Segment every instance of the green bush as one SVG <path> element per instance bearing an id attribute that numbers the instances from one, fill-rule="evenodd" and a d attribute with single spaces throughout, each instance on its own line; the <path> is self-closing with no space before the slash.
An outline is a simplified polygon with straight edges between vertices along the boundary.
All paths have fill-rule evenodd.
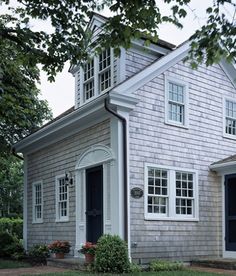
<path id="1" fill-rule="evenodd" d="M 183 270 L 184 267 L 182 263 L 176 262 L 171 262 L 163 260 L 156 260 L 150 263 L 150 270 L 153 271 L 157 272 L 158 271 L 170 271 Z"/>
<path id="2" fill-rule="evenodd" d="M 50 255 L 49 249 L 47 245 L 43 244 L 36 244 L 38 245 L 34 245 L 29 251 L 28 254 L 29 260 L 31 263 L 38 264 L 46 264 L 46 260 Z"/>
<path id="3" fill-rule="evenodd" d="M 24 249 L 22 244 L 20 240 L 15 236 L 7 232 L 0 232 L 0 245 L 1 243 L 0 250 L 0 257 L 10 257 L 14 256 L 16 257 L 17 255 L 20 256 L 24 254 Z"/>
<path id="4" fill-rule="evenodd" d="M 0 232 L 7 232 L 11 234 L 16 236 L 18 239 L 22 239 L 23 237 L 23 220 L 19 218 L 14 219 L 12 218 L 0 218 Z"/>
<path id="5" fill-rule="evenodd" d="M 135 263 L 131 263 L 130 266 L 130 272 L 133 273 L 137 273 L 142 271 L 141 265 L 140 267 L 139 265 Z"/>
<path id="6" fill-rule="evenodd" d="M 119 236 L 105 235 L 99 239 L 97 243 L 97 247 L 95 255 L 95 271 L 99 272 L 120 273 L 128 272 L 130 269 L 130 264 L 128 256 L 128 251 L 126 242 L 122 240 Z"/>

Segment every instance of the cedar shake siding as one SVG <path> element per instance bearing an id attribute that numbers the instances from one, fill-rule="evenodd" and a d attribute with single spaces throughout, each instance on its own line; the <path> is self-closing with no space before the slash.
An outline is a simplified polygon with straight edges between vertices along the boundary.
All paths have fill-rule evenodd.
<path id="1" fill-rule="evenodd" d="M 204 257 L 208 258 L 221 256 L 222 252 L 222 187 L 221 178 L 208 169 L 210 164 L 236 153 L 236 140 L 223 138 L 223 117 L 224 97 L 236 98 L 235 89 L 219 65 L 215 65 L 211 67 L 199 66 L 198 70 L 193 70 L 186 64 L 180 62 L 168 70 L 147 83 L 140 89 L 134 93 L 140 101 L 130 115 L 129 133 L 130 137 L 130 188 L 137 187 L 144 189 L 144 174 L 145 164 L 149 163 L 164 166 L 170 166 L 198 171 L 199 203 L 199 221 L 192 221 L 150 220 L 144 218 L 144 197 L 135 200 L 131 196 L 130 211 L 132 257 L 138 261 L 145 263 L 152 259 L 163 258 L 178 259 L 188 261 L 192 259 Z M 188 83 L 189 99 L 188 109 L 189 117 L 189 123 L 188 128 L 173 126 L 165 123 L 165 76 Z"/>
<path id="2" fill-rule="evenodd" d="M 73 247 L 75 244 L 75 233 L 76 229 L 75 224 L 75 185 L 69 187 L 69 222 L 55 222 L 56 219 L 55 200 L 56 195 L 55 190 L 55 178 L 56 176 L 65 174 L 65 171 L 74 171 L 76 163 L 80 155 L 89 147 L 96 144 L 102 144 L 106 146 L 110 146 L 110 120 L 105 120 L 76 134 L 49 146 L 28 156 L 28 234 L 28 248 L 35 244 L 47 244 L 55 240 L 68 240 Z M 32 183 L 36 181 L 42 181 L 43 193 L 43 223 L 35 224 L 32 223 Z M 72 246 L 71 254 L 73 254 L 73 248 Z"/>

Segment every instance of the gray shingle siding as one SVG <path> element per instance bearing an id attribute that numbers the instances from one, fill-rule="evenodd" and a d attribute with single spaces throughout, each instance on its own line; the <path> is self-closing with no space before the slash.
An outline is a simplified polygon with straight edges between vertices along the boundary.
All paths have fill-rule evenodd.
<path id="1" fill-rule="evenodd" d="M 55 177 L 65 173 L 65 171 L 74 171 L 77 160 L 81 153 L 89 147 L 96 144 L 102 144 L 110 147 L 110 123 L 108 119 L 66 139 L 34 153 L 28 156 L 28 234 L 27 232 L 29 249 L 34 244 L 45 243 L 49 243 L 55 240 L 69 240 L 73 247 L 75 244 L 75 186 L 69 187 L 69 222 L 55 222 L 56 217 L 55 206 Z M 44 205 L 43 210 L 43 223 L 39 224 L 32 224 L 32 183 L 39 180 L 43 180 L 43 201 Z"/>
<path id="2" fill-rule="evenodd" d="M 211 67 L 199 66 L 199 70 L 193 70 L 186 64 L 180 62 L 164 73 L 170 76 L 184 81 L 189 84 L 189 129 L 182 128 L 165 124 L 165 105 L 164 74 L 160 75 L 134 93 L 141 100 L 130 116 L 130 180 L 131 188 L 137 186 L 144 189 L 144 169 L 145 163 L 152 163 L 165 166 L 172 166 L 197 170 L 199 179 L 199 222 L 155 221 L 144 220 L 144 196 L 140 199 L 131 199 L 130 207 L 131 211 L 131 243 L 137 243 L 137 247 L 132 249 L 132 257 L 144 263 L 154 258 L 166 258 L 186 260 L 202 257 L 216 257 L 222 255 L 222 191 L 221 178 L 209 170 L 209 164 L 235 153 L 236 149 L 236 141 L 223 137 L 223 96 L 236 98 L 235 89 L 218 64 Z"/>

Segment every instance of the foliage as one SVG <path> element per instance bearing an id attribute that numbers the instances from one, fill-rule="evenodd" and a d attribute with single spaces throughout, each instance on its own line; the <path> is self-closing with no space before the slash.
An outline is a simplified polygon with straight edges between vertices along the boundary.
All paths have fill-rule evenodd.
<path id="1" fill-rule="evenodd" d="M 90 242 L 86 242 L 79 251 L 80 253 L 84 254 L 88 254 L 95 255 L 96 249 L 96 244 L 94 244 Z"/>
<path id="2" fill-rule="evenodd" d="M 23 256 L 24 252 L 24 249 L 22 244 L 21 241 L 14 236 L 7 232 L 0 232 L 0 245 L 1 243 L 0 252 L 0 257 L 16 257 Z"/>
<path id="3" fill-rule="evenodd" d="M 0 269 L 10 269 L 17 268 L 30 267 L 32 266 L 28 263 L 20 261 L 6 260 L 1 260 L 0 258 Z"/>
<path id="4" fill-rule="evenodd" d="M 128 255 L 128 251 L 126 242 L 122 240 L 119 236 L 115 235 L 114 236 L 110 235 L 102 235 L 104 236 L 100 237 L 97 243 L 97 247 L 95 257 L 95 270 L 98 272 L 121 273 L 128 272 L 130 268 L 130 265 Z"/>
<path id="5" fill-rule="evenodd" d="M 46 259 L 50 256 L 50 252 L 48 246 L 44 244 L 36 244 L 38 245 L 34 245 L 28 252 L 29 261 L 34 264 L 46 264 Z"/>
<path id="6" fill-rule="evenodd" d="M 142 271 L 141 265 L 140 267 L 139 265 L 135 263 L 131 263 L 130 266 L 130 272 L 133 273 L 137 273 Z"/>
<path id="7" fill-rule="evenodd" d="M 12 235 L 16 236 L 18 239 L 22 239 L 23 237 L 23 220 L 19 218 L 15 219 L 5 218 L 0 218 L 0 232 L 7 232 L 11 234 Z"/>
<path id="8" fill-rule="evenodd" d="M 156 260 L 150 263 L 150 270 L 153 271 L 157 272 L 158 271 L 172 271 L 183 270 L 184 268 L 183 264 L 179 262 L 171 262 L 163 260 Z"/>
<path id="9" fill-rule="evenodd" d="M 17 48 L 17 53 L 24 57 L 25 62 L 33 66 L 37 64 L 42 64 L 43 68 L 49 75 L 50 80 L 53 80 L 57 72 L 62 70 L 65 62 L 69 60 L 73 64 L 77 64 L 79 60 L 83 60 L 87 59 L 87 49 L 93 49 L 98 53 L 102 48 L 110 46 L 115 49 L 115 53 L 119 53 L 119 47 L 122 46 L 126 48 L 130 47 L 132 39 L 145 37 L 147 42 L 158 40 L 158 27 L 163 23 L 169 23 L 174 24 L 177 28 L 182 28 L 181 19 L 185 17 L 189 11 L 191 0 L 164 0 L 163 2 L 169 6 L 170 10 L 170 14 L 166 15 L 161 12 L 157 1 L 151 0 L 139 0 L 133 1 L 119 0 L 100 0 L 83 1 L 72 0 L 68 1 L 60 0 L 37 0 L 33 1 L 29 0 L 17 0 L 14 6 L 10 4 L 10 0 L 1 0 L 1 2 L 12 11 L 0 16 L 0 40 L 4 43 L 10 43 Z M 220 55 L 226 56 L 229 59 L 236 57 L 235 46 L 235 20 L 234 16 L 235 4 L 235 0 L 217 0 L 213 2 L 213 7 L 207 8 L 206 13 L 208 17 L 206 25 L 196 32 L 193 38 L 197 41 L 193 45 L 191 56 L 201 62 L 202 51 L 206 51 L 207 65 L 218 60 Z M 87 29 L 87 24 L 94 10 L 101 12 L 107 6 L 112 14 L 104 26 L 104 30 L 98 34 L 98 41 L 94 42 L 91 38 L 91 30 Z M 32 26 L 33 19 L 38 19 L 42 21 L 49 21 L 52 28 L 48 31 L 33 29 Z M 232 18 L 227 18 L 222 8 L 226 2 L 229 7 L 232 11 Z"/>
<path id="10" fill-rule="evenodd" d="M 70 252 L 70 248 L 71 246 L 69 242 L 67 241 L 63 241 L 55 240 L 57 241 L 53 241 L 50 245 L 49 243 L 48 248 L 52 253 L 68 253 Z"/>

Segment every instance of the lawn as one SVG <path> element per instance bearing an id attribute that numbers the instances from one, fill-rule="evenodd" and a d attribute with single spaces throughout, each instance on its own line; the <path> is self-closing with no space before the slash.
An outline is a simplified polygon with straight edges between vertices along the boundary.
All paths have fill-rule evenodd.
<path id="1" fill-rule="evenodd" d="M 166 272 L 168 271 L 162 272 L 145 272 L 126 274 L 98 274 L 94 273 L 76 272 L 72 272 L 56 273 L 42 274 L 38 274 L 38 276 L 83 276 L 81 275 L 90 276 L 94 276 L 98 275 L 103 276 L 116 276 L 120 275 L 125 276 L 216 276 L 218 275 L 219 276 L 219 274 L 212 273 L 208 273 L 192 271 L 187 270 L 185 271 L 176 271 Z M 227 276 L 229 275 L 221 274 L 221 276 Z"/>
<path id="2" fill-rule="evenodd" d="M 17 261 L 7 260 L 0 259 L 0 269 L 18 268 L 27 267 L 31 267 L 31 265 L 29 263 Z"/>

